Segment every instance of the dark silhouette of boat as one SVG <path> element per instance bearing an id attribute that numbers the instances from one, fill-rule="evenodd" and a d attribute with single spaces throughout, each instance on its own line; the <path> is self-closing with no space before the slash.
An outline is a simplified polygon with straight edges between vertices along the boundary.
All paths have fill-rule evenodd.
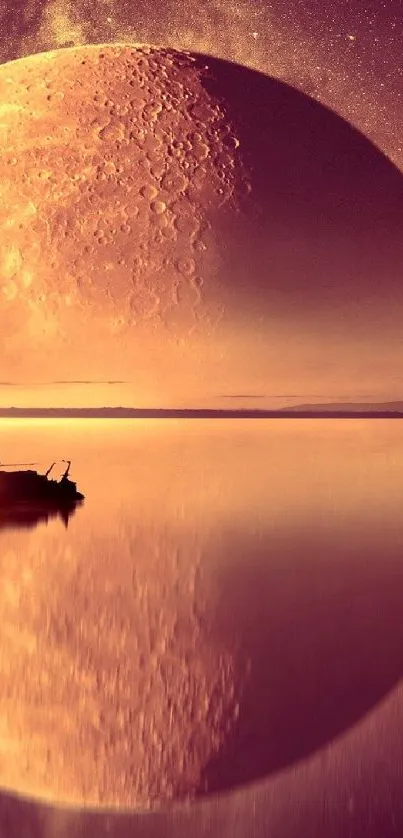
<path id="1" fill-rule="evenodd" d="M 29 509 L 44 512 L 54 510 L 59 511 L 73 509 L 75 505 L 84 500 L 84 495 L 77 490 L 76 483 L 69 478 L 71 461 L 67 461 L 67 467 L 59 480 L 48 478 L 55 464 L 54 462 L 44 475 L 30 469 L 8 471 L 0 467 L 0 509 L 4 511 L 16 510 L 15 514 L 18 518 L 18 506 L 22 518 L 24 508 L 29 518 Z"/>

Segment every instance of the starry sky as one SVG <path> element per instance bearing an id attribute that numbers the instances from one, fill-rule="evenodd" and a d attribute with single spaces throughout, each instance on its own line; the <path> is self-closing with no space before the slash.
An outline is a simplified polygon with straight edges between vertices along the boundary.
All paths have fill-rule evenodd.
<path id="1" fill-rule="evenodd" d="M 116 40 L 146 42 L 199 51 L 241 63 L 287 82 L 332 108 L 371 138 L 399 167 L 403 169 L 403 35 L 400 0 L 254 0 L 211 0 L 201 3 L 196 0 L 137 1 L 89 0 L 48 0 L 3 0 L 0 4 L 0 27 L 1 33 L 0 60 L 6 61 L 37 52 L 59 47 Z"/>

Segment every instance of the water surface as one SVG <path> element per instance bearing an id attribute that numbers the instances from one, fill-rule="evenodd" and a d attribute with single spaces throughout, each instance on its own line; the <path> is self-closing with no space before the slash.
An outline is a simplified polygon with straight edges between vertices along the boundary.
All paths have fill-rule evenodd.
<path id="1" fill-rule="evenodd" d="M 87 498 L 66 525 L 59 517 L 0 530 L 0 783 L 27 794 L 78 804 L 142 807 L 228 788 L 251 781 L 295 762 L 321 747 L 361 718 L 399 681 L 403 668 L 403 528 L 401 505 L 403 482 L 403 435 L 401 423 L 378 420 L 5 420 L 0 423 L 1 459 L 7 462 L 39 461 L 44 470 L 57 458 L 73 459 L 72 475 Z"/>

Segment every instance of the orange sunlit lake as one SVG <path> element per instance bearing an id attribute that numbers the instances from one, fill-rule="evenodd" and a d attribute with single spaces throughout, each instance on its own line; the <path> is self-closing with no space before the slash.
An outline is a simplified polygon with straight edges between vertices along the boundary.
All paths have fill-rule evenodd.
<path id="1" fill-rule="evenodd" d="M 94 806 L 147 807 L 249 783 L 309 755 L 362 718 L 397 684 L 403 671 L 403 518 L 403 424 L 396 420 L 92 420 L 4 420 L 0 422 L 1 460 L 7 463 L 37 461 L 44 472 L 54 460 L 73 459 L 71 475 L 86 498 L 65 526 L 58 516 L 20 528 L 0 515 L 0 785 L 46 799 Z"/>

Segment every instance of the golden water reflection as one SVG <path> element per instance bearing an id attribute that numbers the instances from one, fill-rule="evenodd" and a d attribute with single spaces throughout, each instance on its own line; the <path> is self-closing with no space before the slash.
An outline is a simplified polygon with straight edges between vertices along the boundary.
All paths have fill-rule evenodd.
<path id="1" fill-rule="evenodd" d="M 65 529 L 56 518 L 27 530 L 11 528 L 0 533 L 0 784 L 46 799 L 96 806 L 145 807 L 243 784 L 302 758 L 357 721 L 397 683 L 403 670 L 403 525 L 400 512 L 403 481 L 403 436 L 401 423 L 381 420 L 75 420 L 1 421 L 2 458 L 11 462 L 38 459 L 45 467 L 59 457 L 73 458 L 72 475 L 87 498 Z"/>

